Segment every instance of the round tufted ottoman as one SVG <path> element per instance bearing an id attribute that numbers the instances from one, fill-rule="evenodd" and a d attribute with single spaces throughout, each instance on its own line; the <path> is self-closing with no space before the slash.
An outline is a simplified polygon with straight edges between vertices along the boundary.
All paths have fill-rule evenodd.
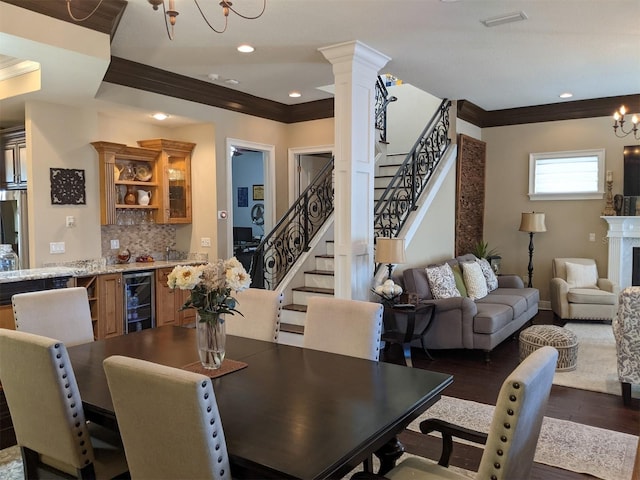
<path id="1" fill-rule="evenodd" d="M 519 340 L 519 357 L 521 361 L 534 351 L 543 346 L 551 346 L 557 349 L 559 353 L 557 363 L 556 371 L 570 371 L 575 369 L 577 365 L 578 342 L 577 337 L 574 333 L 567 329 L 558 326 L 550 325 L 534 325 L 525 329 L 520 333 Z"/>

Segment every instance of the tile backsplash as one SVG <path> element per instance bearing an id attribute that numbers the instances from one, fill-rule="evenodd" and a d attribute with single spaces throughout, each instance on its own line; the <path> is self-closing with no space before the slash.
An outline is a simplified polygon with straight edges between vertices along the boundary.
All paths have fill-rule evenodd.
<path id="1" fill-rule="evenodd" d="M 157 260 L 164 260 L 167 246 L 174 250 L 176 243 L 176 230 L 175 226 L 171 225 L 149 224 L 151 225 L 109 225 L 101 227 L 101 246 L 102 256 L 106 258 L 109 265 L 114 263 L 119 249 L 112 250 L 110 244 L 111 240 L 115 239 L 119 240 L 120 249 L 129 249 L 132 259 L 142 255 L 151 255 Z M 178 252 L 172 252 L 172 259 L 182 259 L 176 255 Z M 186 258 L 186 252 L 183 257 Z"/>

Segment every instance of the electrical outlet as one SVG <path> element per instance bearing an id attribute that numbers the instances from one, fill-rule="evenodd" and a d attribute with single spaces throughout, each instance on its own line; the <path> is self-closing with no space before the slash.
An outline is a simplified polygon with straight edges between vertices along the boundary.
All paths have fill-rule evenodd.
<path id="1" fill-rule="evenodd" d="M 110 240 L 110 248 L 113 249 L 119 249 L 120 246 L 119 241 L 118 239 L 114 239 Z"/>
<path id="2" fill-rule="evenodd" d="M 63 242 L 51 242 L 50 245 L 50 254 L 60 254 L 65 253 L 65 243 Z"/>
<path id="3" fill-rule="evenodd" d="M 211 238 L 207 237 L 202 237 L 201 240 L 201 247 L 211 247 Z"/>
<path id="4" fill-rule="evenodd" d="M 589 241 L 594 242 L 596 241 L 596 237 L 595 233 L 589 233 Z"/>

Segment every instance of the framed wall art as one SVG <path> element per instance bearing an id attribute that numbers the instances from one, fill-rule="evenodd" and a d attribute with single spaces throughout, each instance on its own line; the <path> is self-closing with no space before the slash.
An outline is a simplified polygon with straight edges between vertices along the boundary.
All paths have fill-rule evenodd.
<path id="1" fill-rule="evenodd" d="M 81 169 L 50 168 L 51 200 L 52 205 L 86 205 L 85 175 L 85 170 Z"/>
<path id="2" fill-rule="evenodd" d="M 253 199 L 254 201 L 259 200 L 264 200 L 264 185 L 253 185 Z"/>

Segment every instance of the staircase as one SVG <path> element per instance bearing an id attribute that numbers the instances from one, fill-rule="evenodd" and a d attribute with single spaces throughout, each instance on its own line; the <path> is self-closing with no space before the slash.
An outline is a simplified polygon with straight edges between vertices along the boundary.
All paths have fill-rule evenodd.
<path id="1" fill-rule="evenodd" d="M 308 298 L 315 296 L 334 296 L 334 240 L 325 240 L 322 245 L 324 252 L 314 256 L 314 269 L 304 271 L 304 286 L 291 288 L 291 298 L 292 302 L 283 306 L 280 328 L 279 343 L 298 346 L 302 346 L 307 303 Z M 381 156 L 375 170 L 377 171 L 374 182 L 374 199 L 378 200 L 406 157 L 406 154 L 386 156 Z"/>

